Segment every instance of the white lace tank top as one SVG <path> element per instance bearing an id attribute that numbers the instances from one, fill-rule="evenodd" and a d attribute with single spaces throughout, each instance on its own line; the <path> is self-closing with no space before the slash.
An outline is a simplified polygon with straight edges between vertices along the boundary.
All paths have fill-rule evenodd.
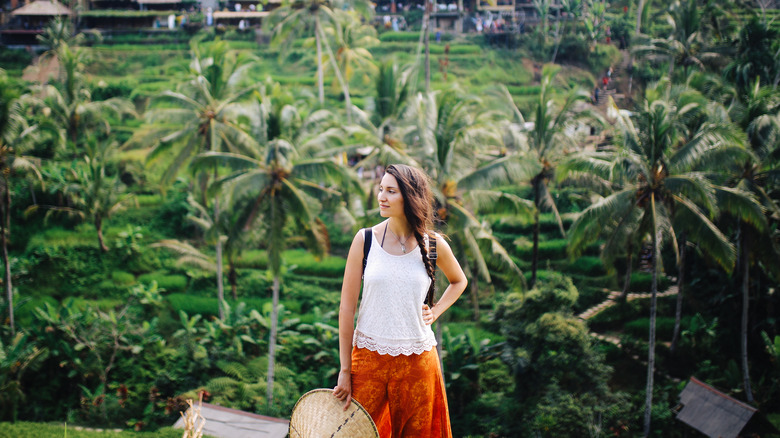
<path id="1" fill-rule="evenodd" d="M 419 245 L 405 255 L 391 255 L 384 250 L 372 232 L 372 244 L 367 259 L 363 282 L 363 291 L 353 345 L 391 356 L 419 354 L 430 350 L 437 345 L 431 326 L 425 324 L 422 315 L 422 307 L 431 281 L 423 264 Z"/>

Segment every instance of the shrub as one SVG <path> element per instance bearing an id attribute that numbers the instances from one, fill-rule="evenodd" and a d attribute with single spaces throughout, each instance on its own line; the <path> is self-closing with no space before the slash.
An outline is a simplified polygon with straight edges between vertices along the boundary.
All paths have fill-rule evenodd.
<path id="1" fill-rule="evenodd" d="M 570 34 L 562 37 L 558 51 L 556 61 L 561 62 L 578 63 L 585 59 L 589 59 L 590 49 L 588 41 L 580 35 L 574 35 Z"/>
<path id="2" fill-rule="evenodd" d="M 135 283 L 135 277 L 130 273 L 122 271 L 113 271 L 111 274 L 111 278 L 112 282 L 118 286 L 129 286 Z"/>
<path id="3" fill-rule="evenodd" d="M 597 44 L 588 57 L 588 63 L 592 71 L 599 72 L 606 71 L 610 65 L 615 65 L 620 63 L 622 55 L 619 49 L 613 45 L 605 45 Z"/>

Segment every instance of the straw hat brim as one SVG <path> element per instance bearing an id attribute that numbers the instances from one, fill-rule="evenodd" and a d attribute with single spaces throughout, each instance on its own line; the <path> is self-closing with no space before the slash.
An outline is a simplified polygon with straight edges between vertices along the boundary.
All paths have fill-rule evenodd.
<path id="1" fill-rule="evenodd" d="M 332 389 L 315 389 L 304 394 L 297 402 L 293 409 L 290 421 L 289 438 L 318 438 L 322 437 L 379 438 L 379 434 L 376 426 L 367 411 L 353 398 L 348 408 L 344 410 L 344 404 L 334 396 Z"/>

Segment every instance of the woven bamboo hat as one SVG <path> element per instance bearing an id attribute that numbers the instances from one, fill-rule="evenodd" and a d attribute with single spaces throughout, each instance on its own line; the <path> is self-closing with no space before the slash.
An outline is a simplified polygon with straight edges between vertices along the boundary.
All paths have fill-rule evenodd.
<path id="1" fill-rule="evenodd" d="M 366 438 L 379 438 L 379 434 L 376 426 L 367 411 L 353 398 L 347 410 L 343 409 L 343 403 L 336 398 L 331 389 L 315 389 L 303 395 L 297 402 L 293 409 L 290 421 L 289 438 L 319 438 L 323 437 Z"/>

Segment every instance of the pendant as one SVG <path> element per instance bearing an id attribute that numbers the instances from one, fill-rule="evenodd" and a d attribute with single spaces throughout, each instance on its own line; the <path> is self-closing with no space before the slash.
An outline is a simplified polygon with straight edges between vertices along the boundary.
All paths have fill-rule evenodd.
<path id="1" fill-rule="evenodd" d="M 406 249 L 404 244 L 401 244 L 402 253 L 406 254 L 404 253 L 406 253 Z"/>

